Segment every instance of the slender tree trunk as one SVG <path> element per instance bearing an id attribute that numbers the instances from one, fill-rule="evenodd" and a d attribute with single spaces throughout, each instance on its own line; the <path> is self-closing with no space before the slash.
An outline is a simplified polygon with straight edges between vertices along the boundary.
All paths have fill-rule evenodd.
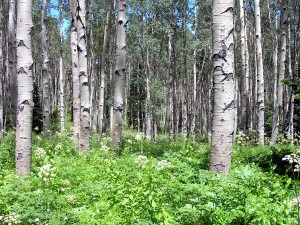
<path id="1" fill-rule="evenodd" d="M 15 32 L 16 28 L 15 24 L 16 10 L 16 1 L 14 0 L 10 0 L 9 3 L 9 10 L 8 31 L 8 74 L 10 81 L 10 94 L 11 114 L 11 118 L 13 127 L 15 124 L 16 118 L 16 114 L 17 108 L 16 110 L 17 100 L 17 82 L 16 61 L 16 34 Z"/>
<path id="2" fill-rule="evenodd" d="M 282 0 L 281 5 L 280 21 L 281 37 L 281 46 L 279 70 L 278 80 L 277 87 L 277 103 L 275 111 L 274 109 L 273 124 L 272 130 L 271 145 L 275 145 L 277 141 L 278 132 L 279 128 L 279 122 L 282 118 L 283 110 L 283 83 L 280 82 L 284 79 L 285 72 L 286 54 L 287 32 L 286 34 L 287 28 L 287 0 Z"/>
<path id="3" fill-rule="evenodd" d="M 245 0 L 240 0 L 240 10 L 241 32 L 241 48 L 242 70 L 242 88 L 241 93 L 242 91 L 241 100 L 241 122 L 240 129 L 246 134 L 248 127 L 249 114 L 250 110 L 249 105 L 249 69 L 248 65 L 249 63 L 247 55 L 248 55 L 247 37 L 247 24 L 245 21 Z"/>
<path id="4" fill-rule="evenodd" d="M 89 90 L 88 78 L 87 67 L 87 61 L 86 38 L 86 13 L 85 0 L 77 0 L 78 4 L 77 9 L 78 9 L 77 26 L 77 31 L 78 45 L 77 47 L 78 51 L 78 55 L 80 84 L 80 107 L 81 105 L 80 112 L 80 150 L 89 150 L 90 122 L 90 113 Z"/>
<path id="5" fill-rule="evenodd" d="M 79 80 L 78 59 L 78 54 L 77 47 L 78 43 L 77 36 L 77 0 L 70 0 L 70 10 L 71 14 L 70 31 L 70 37 L 71 41 L 70 45 L 71 49 L 72 65 L 72 72 L 73 94 L 73 121 L 74 123 L 73 138 L 79 149 L 80 127 L 80 85 Z"/>
<path id="6" fill-rule="evenodd" d="M 118 0 L 118 14 L 117 37 L 116 62 L 115 77 L 114 101 L 113 108 L 114 109 L 113 116 L 113 125 L 112 136 L 111 138 L 113 147 L 116 152 L 119 153 L 119 147 L 121 139 L 121 135 L 123 126 L 122 115 L 124 107 L 124 97 L 126 78 L 125 73 L 126 43 L 126 28 L 127 24 L 126 15 L 126 8 L 127 0 Z"/>
<path id="7" fill-rule="evenodd" d="M 32 20 L 32 0 L 24 0 L 18 2 L 17 9 L 17 30 L 16 34 L 17 58 L 17 70 L 18 74 L 17 79 L 18 94 L 16 130 L 16 174 L 29 174 L 30 172 L 31 153 L 32 143 L 31 144 L 32 136 L 32 115 L 34 103 L 33 102 L 33 84 L 32 67 L 33 63 L 31 45 L 31 33 L 33 25 Z"/>
<path id="8" fill-rule="evenodd" d="M 213 65 L 214 69 L 213 71 L 214 79 L 213 92 L 214 98 L 213 109 L 212 132 L 211 153 L 210 168 L 212 171 L 227 174 L 229 173 L 231 162 L 231 156 L 233 139 L 235 110 L 234 108 L 235 102 L 235 85 L 234 62 L 234 25 L 233 16 L 234 8 L 233 0 L 213 0 L 213 20 L 212 24 L 213 38 Z"/>
<path id="9" fill-rule="evenodd" d="M 150 67 L 149 54 L 149 50 L 147 47 L 146 52 L 146 113 L 145 117 L 146 121 L 146 130 L 145 135 L 146 133 L 146 139 L 149 140 L 151 139 L 151 126 L 152 120 L 151 111 L 149 105 L 151 101 L 150 90 Z"/>
<path id="10" fill-rule="evenodd" d="M 4 104 L 3 97 L 3 91 L 4 83 L 3 85 L 4 77 L 4 69 L 3 64 L 4 66 L 3 51 L 3 24 L 2 26 L 3 21 L 2 16 L 3 18 L 3 2 L 0 2 L 0 141 L 2 141 L 3 137 L 3 118 L 4 120 L 3 113 L 3 102 Z"/>
<path id="11" fill-rule="evenodd" d="M 172 58 L 173 52 L 173 40 L 171 32 L 169 34 L 169 44 L 168 42 L 169 50 L 169 61 L 168 65 L 169 75 L 168 88 L 169 106 L 169 140 L 172 140 L 174 137 L 174 108 L 173 110 L 174 101 L 173 97 L 174 91 L 173 71 L 173 56 Z"/>
<path id="12" fill-rule="evenodd" d="M 60 102 L 60 120 L 61 132 L 63 133 L 65 129 L 65 113 L 64 94 L 64 83 L 63 64 L 63 27 L 62 8 L 62 0 L 60 0 L 59 5 L 60 3 L 60 61 L 59 78 L 60 92 L 59 96 Z"/>
<path id="13" fill-rule="evenodd" d="M 109 19 L 111 13 L 109 9 L 107 12 L 105 26 L 104 31 L 103 42 L 103 46 L 101 60 L 101 66 L 100 83 L 100 87 L 99 106 L 99 127 L 98 140 L 101 141 L 104 125 L 104 112 L 105 88 L 105 84 L 106 76 L 105 71 L 106 51 L 108 39 L 107 37 L 108 35 L 108 26 L 110 21 Z"/>
<path id="14" fill-rule="evenodd" d="M 260 0 L 256 0 L 254 1 L 255 7 L 255 24 L 256 40 L 257 52 L 256 50 L 257 60 L 257 86 L 258 90 L 257 101 L 258 125 L 257 124 L 258 138 L 258 143 L 262 145 L 264 145 L 264 107 L 265 109 L 264 102 L 264 84 L 263 65 L 262 44 L 261 22 L 260 9 Z"/>
<path id="15" fill-rule="evenodd" d="M 49 80 L 50 80 L 48 64 L 49 64 L 48 51 L 48 42 L 47 33 L 46 20 L 45 16 L 47 7 L 47 0 L 43 0 L 43 2 L 41 14 L 41 19 L 42 29 L 41 33 L 42 39 L 42 52 L 43 60 L 42 69 L 43 89 L 43 131 L 45 136 L 48 136 L 49 129 L 50 127 L 50 91 Z"/>
<path id="16" fill-rule="evenodd" d="M 182 24 L 183 28 L 183 48 L 184 52 L 183 59 L 183 70 L 182 89 L 182 132 L 182 136 L 184 140 L 187 138 L 188 133 L 188 129 L 187 125 L 188 117 L 187 96 L 187 71 L 187 55 L 188 53 L 186 49 L 187 49 L 187 45 L 186 22 L 186 15 L 185 17 L 186 11 L 186 6 L 187 2 L 184 2 L 184 15 Z"/>

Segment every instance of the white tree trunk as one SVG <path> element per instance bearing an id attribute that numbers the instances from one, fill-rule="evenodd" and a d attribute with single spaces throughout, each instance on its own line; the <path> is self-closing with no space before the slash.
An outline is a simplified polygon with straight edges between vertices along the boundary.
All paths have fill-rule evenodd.
<path id="1" fill-rule="evenodd" d="M 111 139 L 114 150 L 118 152 L 121 139 L 122 126 L 123 124 L 122 118 L 124 106 L 125 83 L 126 79 L 125 74 L 125 69 L 126 47 L 126 27 L 127 23 L 126 16 L 126 0 L 118 0 L 118 17 L 117 36 L 117 40 L 116 44 L 117 48 L 116 53 L 115 85 L 114 90 L 113 116 L 112 136 Z"/>
<path id="2" fill-rule="evenodd" d="M 103 40 L 103 44 L 101 60 L 101 67 L 100 82 L 100 86 L 99 105 L 99 127 L 98 140 L 101 141 L 104 125 L 104 110 L 105 104 L 104 106 L 105 100 L 105 89 L 106 83 L 105 85 L 106 76 L 105 71 L 106 51 L 108 39 L 107 36 L 108 36 L 108 32 L 109 18 L 111 13 L 109 9 L 107 12 L 105 24 Z"/>
<path id="3" fill-rule="evenodd" d="M 257 52 L 256 50 L 257 60 L 257 89 L 258 87 L 257 103 L 258 125 L 257 124 L 258 139 L 258 143 L 262 145 L 264 145 L 264 112 L 265 108 L 264 103 L 264 84 L 263 65 L 262 44 L 261 20 L 260 11 L 260 0 L 254 0 L 255 8 L 255 24 L 256 40 Z"/>
<path id="4" fill-rule="evenodd" d="M 280 23 L 281 33 L 281 49 L 280 54 L 279 71 L 277 85 L 277 103 L 276 107 L 274 111 L 273 120 L 272 135 L 271 140 L 271 144 L 274 145 L 276 144 L 278 134 L 279 126 L 279 122 L 281 118 L 282 120 L 283 102 L 283 83 L 281 82 L 284 78 L 285 73 L 286 53 L 287 35 L 286 31 L 287 29 L 287 23 L 286 19 L 287 15 L 287 0 L 282 0 L 281 5 Z"/>
<path id="5" fill-rule="evenodd" d="M 169 52 L 168 66 L 169 74 L 168 88 L 169 108 L 169 139 L 172 140 L 174 136 L 174 99 L 173 101 L 174 93 L 174 89 L 173 72 L 174 68 L 172 67 L 174 66 L 173 61 L 173 56 L 172 58 L 173 50 L 173 45 L 172 43 L 173 41 L 171 32 L 169 32 L 168 50 Z"/>
<path id="6" fill-rule="evenodd" d="M 72 62 L 72 72 L 73 94 L 73 123 L 74 128 L 73 133 L 73 138 L 79 149 L 80 127 L 80 90 L 79 79 L 78 62 L 78 58 L 77 43 L 78 45 L 77 36 L 77 0 L 70 0 L 70 4 L 71 20 L 70 25 L 71 23 L 70 30 L 70 42 Z"/>
<path id="7" fill-rule="evenodd" d="M 77 0 L 78 4 L 77 8 L 78 10 L 77 25 L 78 25 L 77 29 L 78 47 L 77 46 L 78 51 L 78 55 L 80 84 L 80 107 L 81 105 L 80 112 L 80 150 L 89 150 L 90 122 L 90 113 L 89 90 L 88 80 L 87 65 L 87 61 L 86 38 L 86 13 L 85 0 Z"/>
<path id="8" fill-rule="evenodd" d="M 147 47 L 146 52 L 146 113 L 145 117 L 146 121 L 146 131 L 145 129 L 146 138 L 147 140 L 151 140 L 151 136 L 152 131 L 151 129 L 152 119 L 151 112 L 150 108 L 148 104 L 151 103 L 150 86 L 150 68 L 149 51 Z"/>
<path id="9" fill-rule="evenodd" d="M 47 0 L 43 0 L 43 2 L 41 14 L 41 19 L 42 29 L 41 33 L 42 41 L 42 54 L 43 58 L 42 71 L 43 91 L 43 131 L 45 136 L 49 136 L 48 135 L 50 124 L 50 91 L 49 80 L 50 80 L 48 64 L 49 64 L 48 51 L 48 42 L 47 33 L 46 20 L 45 16 L 47 7 Z"/>
<path id="10" fill-rule="evenodd" d="M 234 7 L 233 0 L 213 0 L 213 20 L 212 24 L 213 36 L 213 65 L 214 69 L 213 72 L 214 78 L 213 93 L 214 97 L 213 108 L 212 133 L 211 152 L 210 168 L 212 171 L 226 174 L 229 173 L 231 162 L 231 156 L 234 130 L 235 104 L 235 85 L 234 62 L 234 24 L 233 17 Z"/>
<path id="11" fill-rule="evenodd" d="M 183 22 L 182 21 L 183 37 L 183 49 L 184 53 L 183 58 L 183 69 L 182 90 L 182 133 L 182 137 L 184 140 L 187 139 L 188 132 L 188 128 L 187 124 L 188 120 L 188 108 L 187 104 L 188 96 L 187 78 L 188 74 L 187 63 L 187 55 L 188 53 L 186 49 L 187 47 L 187 34 L 186 28 L 187 30 L 186 23 L 186 15 L 184 15 Z M 184 6 L 184 13 L 186 10 L 186 3 Z"/>
<path id="12" fill-rule="evenodd" d="M 63 133 L 65 129 L 65 112 L 64 95 L 65 91 L 64 90 L 64 83 L 63 64 L 63 27 L 62 8 L 62 0 L 60 0 L 60 60 L 59 79 L 59 89 L 60 89 L 59 93 L 60 111 L 60 120 L 61 132 Z"/>
<path id="13" fill-rule="evenodd" d="M 33 102 L 33 78 L 32 73 L 33 63 L 31 47 L 31 33 L 33 25 L 32 20 L 32 0 L 23 0 L 18 2 L 17 9 L 17 30 L 16 34 L 17 58 L 17 74 L 18 72 L 17 81 L 18 93 L 17 110 L 16 133 L 16 174 L 29 174 L 30 172 L 31 151 L 32 145 L 31 141 L 32 139 L 32 115 L 34 103 Z"/>
<path id="14" fill-rule="evenodd" d="M 10 81 L 10 90 L 11 112 L 11 116 L 13 124 L 15 124 L 16 119 L 16 115 L 17 107 L 16 109 L 17 101 L 17 82 L 16 61 L 16 28 L 15 24 L 16 10 L 16 1 L 14 0 L 10 0 L 9 3 L 9 10 L 8 31 L 8 74 Z"/>
<path id="15" fill-rule="evenodd" d="M 247 132 L 248 128 L 248 123 L 250 110 L 249 105 L 249 69 L 248 65 L 249 63 L 247 55 L 248 54 L 247 35 L 247 24 L 245 21 L 245 4 L 246 6 L 245 0 L 240 0 L 240 10 L 241 32 L 241 48 L 242 70 L 242 74 L 241 101 L 241 122 L 240 129 L 245 133 Z"/>
<path id="16" fill-rule="evenodd" d="M 4 63 L 3 56 L 3 27 L 2 23 L 3 11 L 3 2 L 0 2 L 0 142 L 3 138 L 3 118 L 3 89 L 4 84 L 3 82 L 4 78 L 3 61 Z"/>
<path id="17" fill-rule="evenodd" d="M 122 127 L 123 123 L 122 118 L 124 106 L 124 96 L 126 79 L 125 74 L 125 70 L 126 64 L 125 66 L 126 50 L 126 29 L 127 23 L 126 16 L 127 0 L 118 0 L 118 23 L 117 28 L 116 59 L 115 80 L 113 112 L 113 118 L 112 137 L 111 136 L 113 148 L 118 154 L 119 150 L 119 144 L 120 146 Z"/>

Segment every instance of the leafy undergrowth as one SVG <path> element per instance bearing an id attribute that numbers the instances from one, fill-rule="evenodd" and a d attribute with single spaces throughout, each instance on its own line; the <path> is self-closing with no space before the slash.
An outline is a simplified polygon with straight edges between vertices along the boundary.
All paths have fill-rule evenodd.
<path id="1" fill-rule="evenodd" d="M 60 224 L 102 224 L 106 225 L 133 224 L 140 225 L 163 224 L 167 225 L 218 224 L 297 224 L 297 208 L 289 204 L 294 197 L 293 186 L 293 180 L 285 176 L 280 176 L 272 172 L 261 169 L 255 161 L 260 157 L 264 160 L 270 160 L 270 149 L 250 149 L 246 147 L 238 147 L 233 154 L 234 163 L 230 175 L 226 176 L 213 174 L 208 171 L 209 157 L 209 146 L 191 141 L 184 142 L 179 140 L 170 144 L 167 140 L 163 139 L 156 142 L 149 142 L 144 140 L 136 134 L 126 134 L 122 144 L 123 152 L 122 156 L 117 156 L 109 150 L 108 138 L 104 138 L 103 142 L 99 145 L 93 140 L 90 152 L 78 153 L 72 141 L 69 136 L 56 134 L 52 138 L 44 139 L 34 135 L 34 142 L 32 160 L 32 174 L 28 177 L 15 177 L 13 167 L 13 151 L 14 147 L 13 134 L 8 134 L 1 146 L 0 155 L 0 224 L 48 224 L 53 225 Z"/>

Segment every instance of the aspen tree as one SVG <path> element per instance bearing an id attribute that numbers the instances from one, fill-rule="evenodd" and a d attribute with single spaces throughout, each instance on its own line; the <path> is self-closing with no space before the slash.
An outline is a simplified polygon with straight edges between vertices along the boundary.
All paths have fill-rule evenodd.
<path id="1" fill-rule="evenodd" d="M 230 169 L 233 138 L 234 131 L 235 103 L 235 85 L 234 62 L 234 21 L 233 17 L 234 7 L 233 0 L 213 0 L 212 11 L 213 50 L 212 54 L 213 64 L 213 99 L 214 97 L 213 106 L 212 135 L 211 150 L 210 170 L 221 173 L 228 174 Z"/>
<path id="2" fill-rule="evenodd" d="M 42 72 L 43 92 L 43 131 L 45 136 L 47 136 L 50 125 L 50 91 L 49 80 L 50 80 L 48 64 L 49 64 L 48 49 L 47 26 L 46 28 L 46 15 L 47 1 L 49 0 L 43 0 L 41 15 L 41 19 L 42 29 L 41 33 L 42 41 L 42 55 L 43 59 L 42 68 Z"/>
<path id="3" fill-rule="evenodd" d="M 72 65 L 72 72 L 73 94 L 73 123 L 74 128 L 73 133 L 73 138 L 78 148 L 80 133 L 80 91 L 78 65 L 78 58 L 77 43 L 78 45 L 77 36 L 77 0 L 70 0 L 70 12 L 71 16 L 70 29 L 70 45 L 71 49 Z"/>
<path id="4" fill-rule="evenodd" d="M 78 43 L 77 47 L 78 51 L 78 64 L 80 84 L 80 137 L 79 144 L 80 150 L 89 150 L 90 121 L 90 113 L 89 90 L 88 80 L 87 65 L 87 61 L 86 38 L 86 9 L 85 0 L 77 0 L 78 5 L 77 6 L 78 13 L 77 16 L 77 37 Z"/>
<path id="5" fill-rule="evenodd" d="M 0 2 L 0 142 L 3 138 L 3 124 L 4 126 L 3 119 L 3 80 L 4 76 L 3 63 L 4 63 L 3 56 L 3 27 L 2 23 L 3 11 L 3 2 Z"/>
<path id="6" fill-rule="evenodd" d="M 274 145 L 276 144 L 278 134 L 279 126 L 279 122 L 281 118 L 282 120 L 283 108 L 283 83 L 281 82 L 284 78 L 285 72 L 286 54 L 287 32 L 286 34 L 287 28 L 287 0 L 282 0 L 281 3 L 280 24 L 280 28 L 281 30 L 280 35 L 281 41 L 280 54 L 279 71 L 277 87 L 277 102 L 275 110 L 274 109 L 273 124 L 272 131 L 271 144 Z"/>
<path id="7" fill-rule="evenodd" d="M 10 92 L 11 112 L 12 116 L 11 116 L 13 124 L 15 124 L 16 119 L 16 115 L 17 93 L 17 87 L 16 56 L 16 27 L 15 23 L 16 17 L 16 0 L 9 0 L 9 9 L 8 30 L 8 74 L 10 81 Z"/>
<path id="8" fill-rule="evenodd" d="M 117 45 L 116 53 L 116 57 L 115 80 L 114 96 L 113 111 L 113 117 L 112 136 L 111 138 L 114 149 L 118 154 L 119 150 L 119 147 L 121 139 L 121 135 L 123 124 L 122 118 L 124 106 L 124 100 L 125 84 L 126 78 L 125 74 L 126 42 L 126 29 L 127 23 L 126 16 L 127 0 L 118 0 L 118 9 L 117 40 L 116 47 Z"/>
<path id="9" fill-rule="evenodd" d="M 258 138 L 258 143 L 262 145 L 264 144 L 264 112 L 265 108 L 264 103 L 264 84 L 263 65 L 262 44 L 261 20 L 260 9 L 260 0 L 254 0 L 255 12 L 255 22 L 256 44 L 256 48 L 257 46 L 256 53 L 257 75 L 257 106 L 258 122 L 257 126 Z"/>
<path id="10" fill-rule="evenodd" d="M 61 132 L 64 132 L 65 128 L 65 112 L 64 95 L 65 91 L 64 90 L 64 83 L 63 64 L 63 27 L 62 8 L 62 0 L 59 1 L 60 7 L 60 14 L 59 18 L 60 22 L 60 26 L 59 30 L 60 34 L 60 60 L 59 79 L 59 93 L 60 119 Z"/>
<path id="11" fill-rule="evenodd" d="M 103 43 L 102 53 L 101 60 L 101 65 L 100 84 L 99 104 L 99 127 L 98 140 L 101 141 L 102 133 L 103 133 L 104 121 L 104 112 L 105 84 L 106 75 L 105 72 L 105 65 L 106 53 L 108 38 L 107 39 L 108 33 L 108 26 L 110 21 L 109 19 L 111 13 L 109 9 L 107 12 L 104 30 Z"/>
<path id="12" fill-rule="evenodd" d="M 18 94 L 17 109 L 16 132 L 16 174 L 29 174 L 30 172 L 31 153 L 32 145 L 32 115 L 34 103 L 33 102 L 33 78 L 32 73 L 33 63 L 31 45 L 31 34 L 33 25 L 32 20 L 32 0 L 23 0 L 18 2 L 17 7 L 17 26 L 16 35 L 17 57 L 17 74 L 18 72 L 17 80 Z"/>

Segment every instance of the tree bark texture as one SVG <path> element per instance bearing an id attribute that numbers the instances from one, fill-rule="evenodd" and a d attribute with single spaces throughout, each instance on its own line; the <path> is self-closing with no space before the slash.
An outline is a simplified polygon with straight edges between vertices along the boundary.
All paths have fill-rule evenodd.
<path id="1" fill-rule="evenodd" d="M 77 20 L 77 29 L 78 47 L 77 45 L 78 53 L 79 72 L 80 86 L 80 142 L 79 147 L 80 145 L 80 150 L 89 150 L 90 122 L 90 113 L 89 90 L 88 78 L 87 67 L 87 61 L 86 38 L 86 9 L 85 0 L 77 0 L 78 4 L 77 7 L 78 11 Z"/>
<path id="2" fill-rule="evenodd" d="M 74 126 L 73 134 L 73 138 L 78 148 L 79 146 L 80 128 L 80 92 L 78 62 L 78 54 L 77 47 L 78 43 L 77 38 L 77 0 L 70 0 L 70 11 L 71 15 L 70 28 L 70 41 L 71 41 L 70 45 L 71 49 L 72 65 L 72 72 L 73 94 L 73 128 Z"/>
<path id="3" fill-rule="evenodd" d="M 234 131 L 235 103 L 235 85 L 234 62 L 234 24 L 233 17 L 234 7 L 233 0 L 213 0 L 213 20 L 212 24 L 213 36 L 213 50 L 212 54 L 213 64 L 213 99 L 214 97 L 213 106 L 212 135 L 211 150 L 210 170 L 220 173 L 228 174 L 230 169 L 233 138 Z"/>
<path id="4" fill-rule="evenodd" d="M 3 95 L 3 90 L 4 82 L 3 84 L 4 76 L 4 71 L 3 64 L 4 66 L 3 51 L 3 27 L 2 23 L 3 23 L 2 19 L 3 15 L 3 2 L 0 2 L 0 142 L 3 138 L 3 131 L 4 133 L 3 127 L 4 123 L 3 122 L 4 117 L 3 116 L 3 110 L 4 106 Z"/>
<path id="5" fill-rule="evenodd" d="M 47 0 L 43 0 L 41 15 L 41 19 L 42 29 L 41 33 L 42 41 L 42 55 L 43 59 L 42 66 L 42 72 L 43 92 L 43 131 L 45 136 L 48 136 L 48 134 L 50 126 L 50 89 L 49 80 L 50 80 L 48 64 L 49 64 L 48 49 L 48 39 L 47 35 L 46 18 L 45 13 L 46 15 L 47 4 Z"/>
<path id="6" fill-rule="evenodd" d="M 10 81 L 10 91 L 11 117 L 12 123 L 14 126 L 16 119 L 16 114 L 17 108 L 16 110 L 17 100 L 17 82 L 16 61 L 16 27 L 15 23 L 16 25 L 15 19 L 16 21 L 16 0 L 10 0 L 9 3 L 9 10 L 8 31 L 8 73 Z"/>
<path id="7" fill-rule="evenodd" d="M 283 78 L 284 80 L 285 73 L 286 55 L 287 33 L 287 0 L 282 0 L 281 3 L 280 24 L 280 30 L 281 28 L 280 35 L 281 41 L 280 54 L 279 71 L 277 85 L 277 104 L 275 110 L 274 109 L 273 124 L 272 131 L 271 144 L 274 145 L 276 144 L 279 130 L 279 124 L 281 119 L 282 121 L 283 113 L 283 88 L 284 84 L 282 82 Z"/>
<path id="8" fill-rule="evenodd" d="M 59 79 L 59 86 L 60 92 L 59 90 L 60 114 L 60 124 L 61 132 L 63 133 L 65 129 L 65 108 L 64 99 L 65 95 L 64 84 L 63 62 L 63 28 L 62 7 L 62 0 L 60 0 L 59 5 L 60 3 L 60 19 L 59 17 L 60 23 L 60 29 L 59 27 L 60 35 L 60 60 Z"/>
<path id="9" fill-rule="evenodd" d="M 126 43 L 126 29 L 127 23 L 126 16 L 127 0 L 118 0 L 118 9 L 117 40 L 116 47 L 117 45 L 116 54 L 116 58 L 115 81 L 114 95 L 113 112 L 113 118 L 112 135 L 111 140 L 112 138 L 112 144 L 115 151 L 119 152 L 119 144 L 120 146 L 122 127 L 123 123 L 122 118 L 124 106 L 124 102 L 125 82 L 126 80 L 125 73 Z"/>
<path id="10" fill-rule="evenodd" d="M 31 33 L 33 25 L 32 20 L 32 0 L 23 0 L 18 2 L 17 9 L 17 30 L 16 34 L 17 56 L 17 74 L 18 72 L 17 80 L 18 94 L 17 109 L 16 132 L 16 153 L 15 157 L 16 163 L 16 174 L 30 174 L 30 167 L 32 142 L 32 115 L 34 103 L 33 102 L 33 78 L 32 73 L 33 63 L 31 45 Z"/>
<path id="11" fill-rule="evenodd" d="M 258 143 L 262 145 L 264 145 L 264 113 L 265 109 L 264 98 L 264 85 L 263 64 L 262 43 L 261 21 L 260 8 L 260 4 L 261 6 L 260 0 L 256 0 L 254 1 L 255 9 L 255 23 L 256 41 L 256 45 L 257 47 L 256 52 L 257 74 L 257 109 L 258 121 L 257 125 L 258 139 Z"/>
<path id="12" fill-rule="evenodd" d="M 99 104 L 99 127 L 98 140 L 101 141 L 102 133 L 103 133 L 104 121 L 104 106 L 105 98 L 105 82 L 106 78 L 105 69 L 106 54 L 107 50 L 108 34 L 108 28 L 110 15 L 111 13 L 109 9 L 107 12 L 105 24 L 103 39 L 103 44 L 101 60 L 101 65 L 100 84 Z"/>

